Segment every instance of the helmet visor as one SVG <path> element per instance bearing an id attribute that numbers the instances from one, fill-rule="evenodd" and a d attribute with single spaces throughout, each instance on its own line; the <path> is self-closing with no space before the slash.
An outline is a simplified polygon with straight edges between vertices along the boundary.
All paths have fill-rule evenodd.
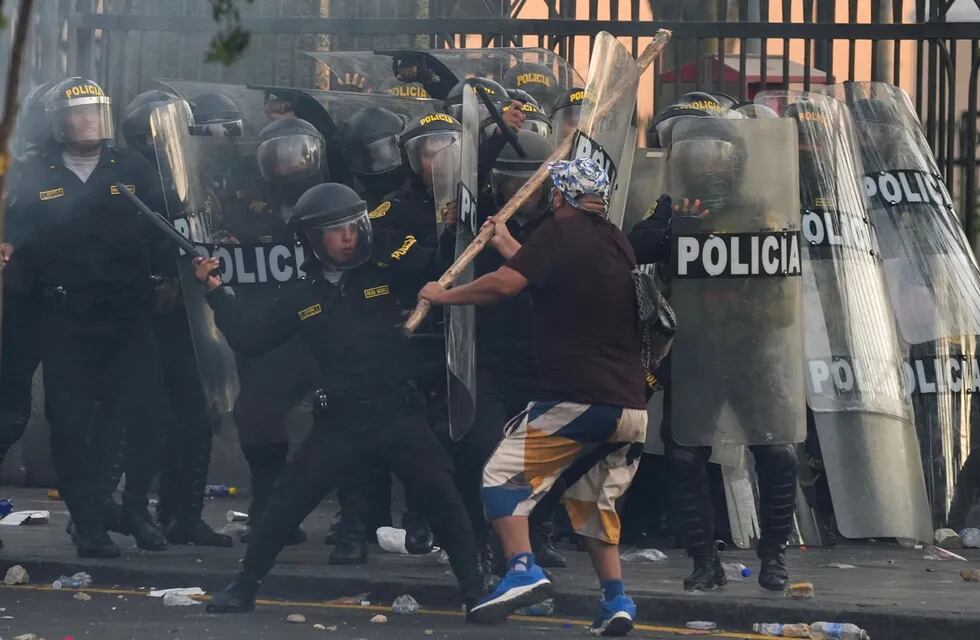
<path id="1" fill-rule="evenodd" d="M 528 117 L 524 122 L 521 129 L 527 130 L 546 138 L 550 137 L 552 133 L 552 127 L 550 123 L 544 119 L 532 118 Z"/>
<path id="2" fill-rule="evenodd" d="M 707 185 L 714 185 L 720 188 L 733 186 L 736 173 L 738 158 L 736 147 L 733 143 L 721 140 L 700 138 L 679 141 L 670 146 L 669 161 L 673 163 L 674 169 L 671 173 L 673 188 L 683 190 L 685 197 L 698 197 L 700 188 L 708 189 Z"/>
<path id="3" fill-rule="evenodd" d="M 271 182 L 287 179 L 311 177 L 319 174 L 322 166 L 323 150 L 323 141 L 315 136 L 298 134 L 285 136 L 264 141 L 257 148 L 256 155 L 262 179 Z"/>
<path id="4" fill-rule="evenodd" d="M 96 142 L 113 139 L 113 122 L 109 99 L 104 97 L 88 97 L 69 100 L 66 105 L 58 108 L 52 113 L 51 123 L 52 127 L 52 133 L 58 143 L 66 143 Z"/>
<path id="5" fill-rule="evenodd" d="M 190 128 L 192 135 L 220 137 L 239 137 L 244 135 L 244 121 L 240 119 L 224 119 L 192 124 Z"/>
<path id="6" fill-rule="evenodd" d="M 350 270 L 362 265 L 370 258 L 372 250 L 372 230 L 366 206 L 365 207 L 356 213 L 341 219 L 321 224 L 310 224 L 302 226 L 302 232 L 320 263 L 325 267 L 332 270 Z"/>
<path id="7" fill-rule="evenodd" d="M 375 175 L 385 173 L 398 168 L 402 163 L 401 153 L 398 143 L 398 136 L 392 135 L 366 144 L 357 149 L 353 150 L 351 159 L 353 171 L 365 175 Z"/>
<path id="8" fill-rule="evenodd" d="M 553 115 L 553 119 L 557 128 L 561 133 L 563 138 L 577 129 L 579 122 L 582 108 L 581 104 L 575 104 L 558 109 Z"/>
<path id="9" fill-rule="evenodd" d="M 457 154 L 460 144 L 460 136 L 458 132 L 441 131 L 420 135 L 407 141 L 404 147 L 411 168 L 414 173 L 423 178 L 427 175 L 431 175 L 431 165 L 434 157 L 450 147 L 455 147 Z"/>

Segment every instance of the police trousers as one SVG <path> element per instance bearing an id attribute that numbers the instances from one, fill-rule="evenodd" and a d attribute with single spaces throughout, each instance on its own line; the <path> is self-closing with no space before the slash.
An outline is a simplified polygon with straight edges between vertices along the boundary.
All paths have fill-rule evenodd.
<path id="1" fill-rule="evenodd" d="M 18 442 L 23 435 L 31 414 L 32 402 L 32 380 L 40 359 L 39 328 L 39 311 L 35 303 L 30 297 L 22 295 L 9 295 L 4 297 L 2 330 L 0 342 L 0 467 L 10 448 Z"/>
<path id="2" fill-rule="evenodd" d="M 447 552 L 465 600 L 472 600 L 480 596 L 482 588 L 468 514 L 454 482 L 452 463 L 432 432 L 422 412 L 420 398 L 408 398 L 403 400 L 381 399 L 345 406 L 332 406 L 316 416 L 315 425 L 292 460 L 278 478 L 268 505 L 252 526 L 252 540 L 245 557 L 241 577 L 246 580 L 261 580 L 271 569 L 290 536 L 310 512 L 360 465 L 375 463 L 389 469 L 400 479 L 410 494 L 422 497 L 420 508 Z"/>

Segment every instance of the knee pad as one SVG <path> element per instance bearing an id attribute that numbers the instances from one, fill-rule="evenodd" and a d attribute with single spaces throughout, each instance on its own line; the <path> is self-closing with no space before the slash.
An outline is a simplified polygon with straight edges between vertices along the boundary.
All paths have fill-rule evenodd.
<path id="1" fill-rule="evenodd" d="M 796 472 L 798 464 L 798 459 L 796 446 L 791 444 L 768 445 L 753 447 L 752 451 L 760 471 L 770 476 L 792 474 Z"/>
<path id="2" fill-rule="evenodd" d="M 667 456 L 669 463 L 671 473 L 676 480 L 684 481 L 693 479 L 703 474 L 705 470 L 706 460 L 704 453 L 697 448 L 672 445 L 667 451 Z"/>

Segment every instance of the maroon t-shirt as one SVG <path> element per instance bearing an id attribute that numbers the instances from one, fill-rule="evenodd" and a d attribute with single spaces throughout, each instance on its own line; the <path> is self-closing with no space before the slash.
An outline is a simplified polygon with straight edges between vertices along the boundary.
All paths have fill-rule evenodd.
<path id="1" fill-rule="evenodd" d="M 593 214 L 578 213 L 568 218 L 545 220 L 506 265 L 523 275 L 532 284 L 533 316 L 532 323 L 534 346 L 538 362 L 541 386 L 546 396 L 539 399 L 610 405 L 641 409 L 646 406 L 644 390 L 645 379 L 640 359 L 640 342 L 635 293 L 631 272 L 635 262 L 634 254 L 622 232 L 609 222 Z"/>

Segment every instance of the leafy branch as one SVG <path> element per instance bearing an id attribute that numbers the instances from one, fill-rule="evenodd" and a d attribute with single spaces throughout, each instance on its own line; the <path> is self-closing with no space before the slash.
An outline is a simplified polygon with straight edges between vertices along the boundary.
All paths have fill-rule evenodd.
<path id="1" fill-rule="evenodd" d="M 242 25 L 241 11 L 244 4 L 252 4 L 255 0 L 209 0 L 212 7 L 212 17 L 221 27 L 218 33 L 212 38 L 206 56 L 206 62 L 218 62 L 226 66 L 233 64 L 241 58 L 250 41 L 250 33 Z"/>

